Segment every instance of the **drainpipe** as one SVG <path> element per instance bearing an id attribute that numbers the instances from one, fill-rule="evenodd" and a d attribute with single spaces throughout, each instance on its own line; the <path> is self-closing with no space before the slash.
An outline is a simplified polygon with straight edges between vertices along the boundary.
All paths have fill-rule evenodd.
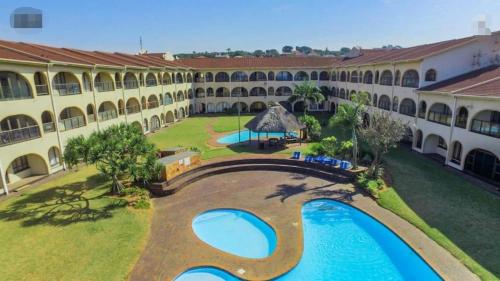
<path id="1" fill-rule="evenodd" d="M 95 77 L 94 76 L 93 70 L 91 67 L 90 72 L 91 79 L 90 83 L 92 88 L 93 99 L 94 103 L 94 113 L 97 126 L 97 130 L 100 131 L 100 122 L 98 113 L 98 109 L 96 101 L 95 87 L 94 82 Z"/>
<path id="2" fill-rule="evenodd" d="M 137 87 L 139 94 L 139 98 L 140 110 L 141 118 L 140 123 L 142 128 L 144 128 L 144 118 L 142 104 L 142 100 L 141 89 L 140 82 L 137 76 L 136 77 L 134 72 L 134 74 L 135 78 L 138 83 L 138 89 Z M 146 101 L 146 110 L 147 108 L 147 99 Z M 146 131 L 142 132 L 145 134 L 146 134 Z M 148 129 L 149 131 L 149 127 L 148 125 Z"/>
<path id="3" fill-rule="evenodd" d="M 4 172 L 3 167 L 1 161 L 0 162 L 0 174 L 1 182 L 6 196 L 7 194 L 8 196 L 9 192 L 5 176 L 5 170 Z"/>
<path id="4" fill-rule="evenodd" d="M 453 107 L 452 118 L 450 126 L 450 131 L 448 139 L 448 147 L 447 154 L 445 162 L 445 165 L 449 165 L 448 164 L 450 160 L 450 152 L 452 153 L 453 148 L 451 144 L 453 133 L 454 126 L 456 117 L 457 105 L 457 98 L 458 97 L 454 96 L 454 103 Z"/>
<path id="5" fill-rule="evenodd" d="M 61 154 L 60 156 L 62 156 L 64 152 L 63 150 L 62 141 L 59 128 L 59 115 L 55 113 L 57 112 L 56 110 L 54 98 L 52 90 L 51 80 L 50 73 L 50 68 L 51 64 L 47 64 L 47 76 L 46 74 L 47 79 L 47 83 L 49 95 L 51 99 L 51 104 L 54 117 L 54 124 L 57 136 L 59 148 L 59 150 Z M 66 165 L 64 161 L 62 161 L 63 169 L 66 170 Z"/>

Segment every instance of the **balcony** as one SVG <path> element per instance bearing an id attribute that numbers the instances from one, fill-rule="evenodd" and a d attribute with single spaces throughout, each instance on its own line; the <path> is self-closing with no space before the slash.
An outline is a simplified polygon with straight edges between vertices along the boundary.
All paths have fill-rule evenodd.
<path id="1" fill-rule="evenodd" d="M 159 105 L 160 104 L 156 101 L 151 101 L 153 102 L 149 102 L 148 105 L 148 109 L 150 109 L 157 108 Z"/>
<path id="2" fill-rule="evenodd" d="M 124 85 L 125 89 L 136 89 L 138 88 L 138 84 L 137 81 L 133 81 L 133 80 L 131 81 L 124 81 Z"/>
<path id="3" fill-rule="evenodd" d="M 88 114 L 88 122 L 91 123 L 96 122 L 96 118 L 94 114 Z"/>
<path id="4" fill-rule="evenodd" d="M 480 134 L 486 135 L 497 138 L 500 138 L 500 123 L 494 123 L 489 121 L 485 121 L 476 119 L 473 119 L 472 122 L 471 131 Z"/>
<path id="5" fill-rule="evenodd" d="M 36 124 L 35 126 L 31 126 L 12 130 L 5 131 L 1 131 L 0 134 L 0 146 L 4 146 L 29 140 L 41 137 L 39 128 Z"/>
<path id="6" fill-rule="evenodd" d="M 18 90 L 15 90 L 11 87 L 2 85 L 0 88 L 0 100 L 15 100 L 28 99 L 32 98 L 32 97 L 29 92 L 22 92 Z"/>
<path id="7" fill-rule="evenodd" d="M 134 105 L 136 106 L 130 106 L 126 108 L 127 115 L 128 114 L 132 114 L 140 112 L 140 106 L 138 105 Z"/>
<path id="8" fill-rule="evenodd" d="M 43 130 L 45 133 L 54 132 L 55 130 L 55 126 L 54 122 L 47 122 L 42 124 Z"/>
<path id="9" fill-rule="evenodd" d="M 146 87 L 150 87 L 157 86 L 157 84 L 156 80 L 152 79 L 148 80 L 146 80 Z"/>
<path id="10" fill-rule="evenodd" d="M 60 96 L 64 96 L 81 94 L 81 92 L 80 85 L 77 83 L 68 83 L 64 84 L 54 84 L 54 89 L 58 92 Z"/>
<path id="11" fill-rule="evenodd" d="M 96 82 L 94 85 L 95 88 L 97 92 L 104 92 L 113 91 L 114 89 L 113 85 L 114 86 L 112 81 L 109 81 L 105 82 Z"/>
<path id="12" fill-rule="evenodd" d="M 429 111 L 429 115 L 427 120 L 433 122 L 441 124 L 448 126 L 450 126 L 452 117 L 450 114 L 442 113 L 441 112 Z"/>
<path id="13" fill-rule="evenodd" d="M 35 88 L 38 96 L 48 95 L 48 86 L 46 85 L 35 85 Z"/>
<path id="14" fill-rule="evenodd" d="M 116 89 L 122 89 L 122 82 L 120 81 L 116 81 Z"/>
<path id="15" fill-rule="evenodd" d="M 102 121 L 106 121 L 108 120 L 117 118 L 117 112 L 114 110 L 109 110 L 107 111 L 99 112 L 98 114 L 99 116 L 99 120 Z"/>
<path id="16" fill-rule="evenodd" d="M 63 119 L 59 121 L 59 125 L 60 131 L 66 131 L 78 128 L 85 126 L 84 116 L 75 116 L 75 117 L 67 118 L 68 119 Z"/>

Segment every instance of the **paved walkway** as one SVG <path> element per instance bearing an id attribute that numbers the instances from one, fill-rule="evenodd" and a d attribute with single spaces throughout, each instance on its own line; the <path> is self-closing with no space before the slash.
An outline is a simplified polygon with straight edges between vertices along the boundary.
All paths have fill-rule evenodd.
<path id="1" fill-rule="evenodd" d="M 155 199 L 153 221 L 150 237 L 146 247 L 130 276 L 130 280 L 172 280 L 179 274 L 192 267 L 212 265 L 223 269 L 242 279 L 255 280 L 268 280 L 287 272 L 299 262 L 302 252 L 302 239 L 301 208 L 305 201 L 316 198 L 333 198 L 350 204 L 368 213 L 388 226 L 407 242 L 416 251 L 446 280 L 479 280 L 471 272 L 450 254 L 409 223 L 390 212 L 380 207 L 370 198 L 360 193 L 350 184 L 343 184 L 294 173 L 270 171 L 246 171 L 212 176 L 194 183 L 172 196 Z M 253 213 L 271 225 L 276 231 L 278 238 L 278 245 L 273 255 L 268 258 L 252 260 L 238 257 L 222 252 L 206 244 L 197 238 L 191 227 L 192 219 L 201 212 L 216 208 L 234 208 L 243 209 Z"/>

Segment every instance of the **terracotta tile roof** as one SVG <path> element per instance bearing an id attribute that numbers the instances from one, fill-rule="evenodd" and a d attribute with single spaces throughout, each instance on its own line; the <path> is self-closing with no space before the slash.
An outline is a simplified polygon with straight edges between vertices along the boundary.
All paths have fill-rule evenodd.
<path id="1" fill-rule="evenodd" d="M 51 61 L 64 62 L 78 64 L 85 64 L 89 65 L 89 63 L 83 60 L 73 57 L 65 55 L 56 51 L 42 48 L 39 47 L 39 45 L 32 44 L 20 42 L 12 42 L 8 41 L 0 40 L 0 45 L 9 48 L 23 52 Z"/>
<path id="2" fill-rule="evenodd" d="M 328 68 L 333 66 L 334 62 L 338 61 L 338 58 L 326 57 L 310 57 L 288 56 L 281 56 L 279 57 L 254 57 L 232 58 L 203 58 L 181 59 L 177 61 L 196 69 L 227 69 L 250 68 Z"/>
<path id="3" fill-rule="evenodd" d="M 493 65 L 483 68 L 463 74 L 419 89 L 417 91 L 426 92 L 435 92 L 474 96 L 491 96 L 500 97 L 500 66 L 496 65 Z"/>
<path id="4" fill-rule="evenodd" d="M 0 44 L 0 59 L 17 60 L 22 61 L 37 62 L 46 63 L 50 60 L 22 52 L 9 48 L 5 47 Z"/>

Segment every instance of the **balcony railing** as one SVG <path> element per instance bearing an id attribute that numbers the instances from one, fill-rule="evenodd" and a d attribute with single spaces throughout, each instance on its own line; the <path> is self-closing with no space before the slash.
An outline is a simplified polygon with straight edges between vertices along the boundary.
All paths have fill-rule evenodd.
<path id="1" fill-rule="evenodd" d="M 95 88 L 97 92 L 105 92 L 112 91 L 114 90 L 113 83 L 112 81 L 109 81 L 105 82 L 96 82 L 94 85 Z"/>
<path id="2" fill-rule="evenodd" d="M 445 125 L 450 126 L 452 117 L 450 114 L 442 113 L 441 112 L 429 111 L 428 121 L 429 121 Z"/>
<path id="3" fill-rule="evenodd" d="M 127 115 L 128 114 L 132 114 L 140 112 L 140 106 L 138 105 L 133 105 L 135 106 L 130 106 L 126 108 Z"/>
<path id="4" fill-rule="evenodd" d="M 54 84 L 54 89 L 58 92 L 60 96 L 74 95 L 81 94 L 81 92 L 80 85 L 77 83 L 68 83 L 64 84 Z"/>
<path id="5" fill-rule="evenodd" d="M 114 110 L 109 110 L 107 111 L 100 112 L 98 113 L 99 117 L 100 122 L 101 121 L 105 121 L 119 117 L 117 116 L 117 112 Z"/>
<path id="6" fill-rule="evenodd" d="M 35 85 L 36 91 L 38 93 L 36 94 L 40 96 L 44 95 L 48 95 L 48 86 L 46 85 Z"/>
<path id="7" fill-rule="evenodd" d="M 146 80 L 146 86 L 148 87 L 157 86 L 157 84 L 156 80 L 150 79 L 151 80 Z"/>
<path id="8" fill-rule="evenodd" d="M 81 116 L 77 116 L 65 119 L 60 120 L 59 123 L 59 127 L 61 131 L 65 131 L 78 128 L 85 126 L 85 123 L 84 118 L 81 114 Z"/>
<path id="9" fill-rule="evenodd" d="M 158 102 L 154 101 L 155 102 L 149 102 L 148 105 L 148 109 L 157 108 L 159 106 Z"/>
<path id="10" fill-rule="evenodd" d="M 88 122 L 91 123 L 95 122 L 96 120 L 96 118 L 94 114 L 88 114 Z"/>
<path id="11" fill-rule="evenodd" d="M 131 80 L 127 81 L 124 81 L 124 85 L 125 89 L 136 89 L 138 88 L 138 84 L 137 81 Z"/>
<path id="12" fill-rule="evenodd" d="M 2 86 L 4 85 L 0 86 L 0 100 L 13 100 L 28 99 L 33 97 L 27 92 L 23 93 L 17 90 L 15 90 L 9 86 Z"/>
<path id="13" fill-rule="evenodd" d="M 497 138 L 500 138 L 500 123 L 494 123 L 492 122 L 475 119 L 473 119 L 472 122 L 471 131 L 477 133 L 490 136 Z"/>
<path id="14" fill-rule="evenodd" d="M 33 139 L 41 137 L 40 136 L 40 130 L 39 128 L 36 124 L 35 126 L 31 126 L 12 130 L 6 131 L 1 131 L 0 134 L 0 146 L 4 146 Z"/>
<path id="15" fill-rule="evenodd" d="M 55 130 L 55 126 L 54 122 L 46 122 L 48 123 L 43 123 L 42 126 L 45 133 L 52 132 L 56 131 Z"/>

